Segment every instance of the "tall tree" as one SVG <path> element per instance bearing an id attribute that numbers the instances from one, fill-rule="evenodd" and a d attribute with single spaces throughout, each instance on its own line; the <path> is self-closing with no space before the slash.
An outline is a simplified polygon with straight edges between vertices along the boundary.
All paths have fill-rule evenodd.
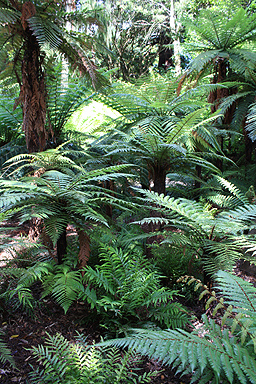
<path id="1" fill-rule="evenodd" d="M 46 53 L 51 49 L 61 54 L 83 74 L 88 74 L 95 88 L 105 79 L 97 73 L 96 68 L 94 64 L 88 55 L 88 50 L 91 46 L 86 35 L 81 33 L 69 33 L 65 30 L 65 26 L 68 15 L 64 14 L 61 6 L 54 2 L 42 1 L 0 0 L 0 55 L 4 55 L 6 62 L 5 70 L 9 73 L 14 73 L 20 86 L 20 93 L 15 105 L 21 104 L 23 111 L 23 129 L 25 133 L 27 148 L 29 152 L 43 151 L 46 147 L 49 132 L 46 127 L 47 104 L 46 99 L 45 61 Z M 79 15 L 79 22 L 87 22 L 85 15 Z M 77 15 L 74 15 L 74 22 L 78 20 Z M 96 23 L 96 20 L 90 20 L 90 22 Z M 6 75 L 3 72 L 2 77 Z"/>
<path id="2" fill-rule="evenodd" d="M 211 74 L 212 78 L 211 82 L 214 84 L 222 83 L 228 80 L 235 80 L 237 76 L 244 77 L 247 68 L 253 70 L 256 63 L 256 52 L 248 49 L 243 48 L 243 44 L 256 39 L 256 14 L 250 15 L 242 8 L 234 12 L 230 9 L 228 13 L 214 8 L 202 10 L 194 23 L 190 25 L 195 37 L 193 44 L 193 51 L 199 53 L 191 62 L 187 71 L 181 79 L 180 87 L 187 76 L 188 77 L 197 81 L 207 75 Z M 237 92 L 236 88 L 227 88 L 219 87 L 209 93 L 209 100 L 212 104 L 212 112 L 215 112 L 224 98 Z M 236 106 L 234 102 L 226 110 L 221 122 L 222 126 L 229 129 Z M 221 145 L 223 150 L 223 139 L 221 136 Z M 246 131 L 244 131 L 246 140 Z"/>
<path id="3" fill-rule="evenodd" d="M 210 168 L 212 172 L 216 171 L 215 167 L 203 159 L 202 152 L 218 148 L 214 135 L 209 134 L 209 122 L 217 117 L 212 116 L 207 120 L 209 106 L 195 97 L 193 101 L 186 92 L 177 98 L 176 91 L 176 83 L 168 80 L 164 77 L 158 76 L 154 78 L 146 79 L 142 84 L 139 80 L 139 86 L 127 87 L 130 93 L 125 93 L 123 88 L 117 93 L 104 97 L 104 102 L 119 112 L 120 116 L 116 120 L 116 124 L 113 135 L 111 135 L 108 143 L 104 136 L 102 142 L 106 142 L 105 146 L 106 156 L 112 158 L 117 155 L 132 155 L 128 162 L 136 163 L 140 173 L 140 181 L 144 188 L 149 187 L 150 182 L 153 182 L 152 190 L 160 194 L 166 194 L 166 181 L 168 172 L 180 172 L 182 167 L 191 170 L 197 164 Z M 201 152 L 195 153 L 195 149 L 201 147 Z"/>

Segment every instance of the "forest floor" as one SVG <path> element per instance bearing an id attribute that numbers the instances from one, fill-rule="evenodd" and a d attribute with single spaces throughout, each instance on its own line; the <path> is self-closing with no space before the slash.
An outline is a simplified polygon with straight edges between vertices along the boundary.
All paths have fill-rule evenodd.
<path id="1" fill-rule="evenodd" d="M 77 302 L 68 310 L 67 314 L 49 297 L 40 301 L 41 305 L 37 308 L 32 316 L 25 313 L 10 311 L 0 312 L 0 329 L 4 331 L 4 340 L 12 352 L 16 364 L 16 368 L 11 368 L 9 364 L 0 364 L 0 384 L 7 384 L 16 383 L 25 384 L 27 379 L 28 374 L 31 370 L 31 366 L 36 367 L 38 364 L 32 354 L 31 347 L 43 344 L 47 334 L 52 335 L 59 333 L 69 340 L 74 340 L 77 332 L 81 333 L 87 337 L 88 343 L 98 342 L 103 334 L 102 330 L 97 322 L 85 321 L 90 317 L 90 308 L 83 303 Z M 144 359 L 140 369 L 140 373 L 151 370 L 157 371 L 156 377 L 152 379 L 152 384 L 187 384 L 191 382 L 191 377 L 178 375 L 169 367 L 161 365 L 161 362 Z M 242 271 L 238 268 L 236 273 L 255 284 L 256 279 L 252 276 L 248 276 L 248 271 Z M 198 312 L 199 316 L 202 309 L 201 303 L 195 302 L 194 307 L 189 309 L 194 312 Z M 20 231 L 9 231 L 14 241 L 18 240 L 20 235 Z M 33 293 L 35 297 L 40 296 L 40 284 L 35 284 Z M 8 258 L 8 254 L 2 252 L 0 259 Z"/>
<path id="2" fill-rule="evenodd" d="M 86 336 L 88 343 L 99 342 L 102 333 L 97 323 L 83 324 L 82 326 L 80 321 L 86 317 L 87 308 L 83 305 L 78 303 L 72 306 L 65 316 L 62 309 L 51 300 L 47 299 L 41 309 L 36 312 L 34 317 L 17 313 L 10 316 L 3 317 L 1 324 L 1 328 L 5 333 L 5 340 L 12 352 L 16 365 L 17 369 L 12 369 L 7 363 L 0 368 L 0 384 L 19 383 L 25 384 L 28 373 L 31 371 L 31 365 L 35 367 L 38 365 L 32 355 L 31 348 L 39 344 L 43 344 L 47 334 L 52 335 L 59 333 L 69 340 L 74 340 L 77 332 L 81 333 Z M 190 383 L 191 378 L 187 376 L 181 377 L 168 367 L 162 366 L 160 362 L 144 359 L 143 363 L 140 367 L 140 373 L 151 370 L 158 371 L 157 376 L 152 379 L 152 384 L 185 384 Z"/>

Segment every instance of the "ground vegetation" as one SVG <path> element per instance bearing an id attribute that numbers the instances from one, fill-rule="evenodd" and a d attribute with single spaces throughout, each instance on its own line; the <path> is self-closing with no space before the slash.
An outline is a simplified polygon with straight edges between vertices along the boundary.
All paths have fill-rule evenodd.
<path id="1" fill-rule="evenodd" d="M 255 138 L 256 26 L 253 2 L 179 1 L 148 2 L 141 1 L 95 1 L 51 2 L 0 0 L 0 208 L 0 383 L 76 383 L 152 383 L 158 384 L 205 383 L 256 383 L 255 349 L 256 223 Z"/>

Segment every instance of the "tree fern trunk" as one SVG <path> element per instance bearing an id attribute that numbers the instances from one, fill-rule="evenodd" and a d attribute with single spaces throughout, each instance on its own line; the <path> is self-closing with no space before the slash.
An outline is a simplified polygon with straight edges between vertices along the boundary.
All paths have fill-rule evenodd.
<path id="1" fill-rule="evenodd" d="M 243 133 L 245 145 L 245 158 L 246 164 L 251 164 L 252 162 L 252 156 L 253 150 L 255 146 L 248 135 L 247 131 L 246 130 L 244 125 L 243 127 Z"/>
<path id="2" fill-rule="evenodd" d="M 66 239 L 67 230 L 65 229 L 61 234 L 58 240 L 57 241 L 57 253 L 58 263 L 59 265 L 63 263 L 63 257 L 65 256 L 67 248 L 67 237 Z"/>
<path id="3" fill-rule="evenodd" d="M 202 169 L 201 165 L 196 165 L 196 171 L 198 179 L 201 179 L 202 175 Z M 201 184 L 200 180 L 195 180 L 195 189 L 199 189 L 201 188 Z"/>
<path id="4" fill-rule="evenodd" d="M 36 38 L 32 33 L 27 22 L 28 19 L 36 14 L 35 6 L 30 2 L 25 2 L 22 7 L 22 18 L 21 22 L 24 30 L 25 37 L 25 47 L 22 65 L 22 83 L 20 91 L 19 101 L 22 105 L 23 111 L 23 128 L 25 135 L 27 148 L 30 153 L 42 151 L 46 148 L 47 132 L 45 127 L 46 119 L 46 101 L 45 78 L 44 73 L 42 68 L 43 58 L 41 54 L 40 47 Z"/>
<path id="5" fill-rule="evenodd" d="M 153 180 L 154 185 L 153 187 L 153 191 L 158 193 L 159 194 L 166 194 L 166 169 L 161 167 L 157 167 L 154 171 Z"/>

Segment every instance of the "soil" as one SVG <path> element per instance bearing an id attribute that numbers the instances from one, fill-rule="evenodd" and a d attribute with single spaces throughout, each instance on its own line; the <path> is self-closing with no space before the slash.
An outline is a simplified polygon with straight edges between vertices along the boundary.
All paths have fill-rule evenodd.
<path id="1" fill-rule="evenodd" d="M 72 306 L 65 315 L 62 308 L 58 307 L 50 298 L 45 300 L 41 308 L 37 310 L 33 317 L 28 315 L 15 313 L 11 316 L 2 319 L 1 328 L 5 333 L 4 339 L 11 350 L 16 364 L 17 369 L 10 368 L 9 364 L 5 364 L 0 367 L 0 383 L 5 384 L 18 383 L 25 384 L 28 373 L 31 371 L 31 366 L 38 367 L 37 363 L 32 355 L 31 348 L 39 344 L 43 344 L 47 334 L 52 335 L 60 333 L 69 340 L 74 340 L 77 332 L 81 333 L 86 336 L 88 343 L 100 341 L 101 331 L 98 323 L 92 323 L 81 326 L 80 320 L 85 318 L 88 312 L 88 308 L 84 305 L 78 303 Z M 157 376 L 152 379 L 152 384 L 186 384 L 190 382 L 190 376 L 180 378 L 171 368 L 162 366 L 159 362 L 145 359 L 141 368 L 142 371 L 157 370 L 158 372 Z"/>

